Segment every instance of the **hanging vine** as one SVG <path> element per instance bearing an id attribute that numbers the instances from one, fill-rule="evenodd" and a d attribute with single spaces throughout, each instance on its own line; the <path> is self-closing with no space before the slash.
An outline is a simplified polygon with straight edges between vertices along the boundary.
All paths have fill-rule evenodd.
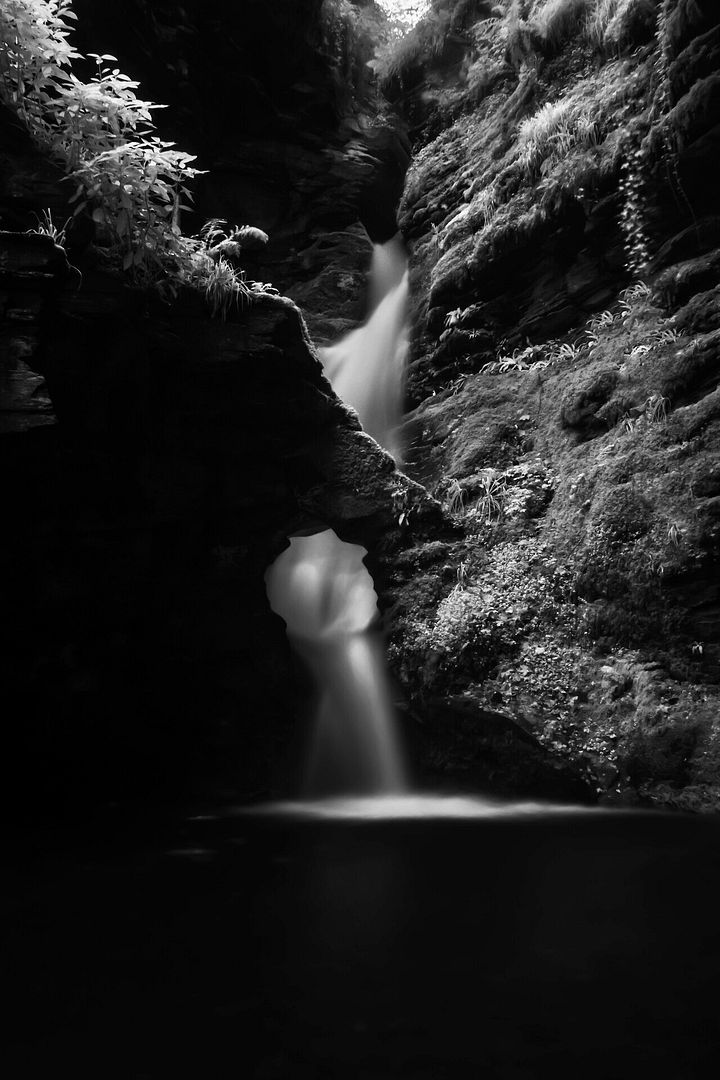
<path id="1" fill-rule="evenodd" d="M 694 211 L 682 184 L 679 168 L 677 141 L 670 114 L 674 105 L 670 75 L 673 52 L 669 29 L 671 15 L 678 0 L 660 0 L 657 11 L 653 65 L 652 96 L 647 114 L 637 119 L 627 136 L 624 161 L 621 166 L 620 192 L 622 200 L 620 223 L 625 240 L 628 268 L 635 279 L 641 279 L 646 275 L 652 252 L 652 246 L 647 219 L 647 209 L 649 202 L 649 180 L 652 162 L 660 157 L 664 165 L 668 185 L 680 210 L 694 220 Z"/>

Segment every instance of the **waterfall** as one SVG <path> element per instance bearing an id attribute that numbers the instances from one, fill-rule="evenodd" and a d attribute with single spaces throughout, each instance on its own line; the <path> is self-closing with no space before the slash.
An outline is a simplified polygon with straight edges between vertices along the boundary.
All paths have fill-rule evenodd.
<path id="1" fill-rule="evenodd" d="M 290 641 L 311 670 L 317 687 L 317 702 L 305 769 L 305 792 L 308 796 L 347 793 L 393 794 L 405 790 L 404 770 L 381 642 L 373 627 L 378 617 L 377 600 L 371 577 L 363 563 L 366 549 L 341 541 L 331 529 L 311 536 L 295 537 L 265 574 L 270 607 L 285 620 Z M 375 245 L 369 278 L 369 314 L 366 322 L 335 344 L 319 351 L 324 370 L 337 395 L 356 410 L 365 430 L 400 462 L 399 427 L 406 342 L 407 275 L 406 258 L 401 240 L 397 236 L 383 245 Z"/>
<path id="2" fill-rule="evenodd" d="M 335 345 L 319 350 L 326 375 L 339 397 L 356 410 L 365 430 L 401 464 L 401 453 L 398 432 L 402 409 L 402 394 L 406 347 L 406 324 L 408 284 L 405 254 L 401 240 L 397 236 L 383 245 L 375 245 L 369 278 L 370 314 L 365 323 L 345 336 Z"/>

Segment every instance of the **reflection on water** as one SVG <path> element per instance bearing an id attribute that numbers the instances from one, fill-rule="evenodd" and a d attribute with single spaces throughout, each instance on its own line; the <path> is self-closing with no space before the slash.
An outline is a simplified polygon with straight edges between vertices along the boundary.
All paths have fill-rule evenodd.
<path id="1" fill-rule="evenodd" d="M 23 1065 L 12 1077 L 51 1077 L 60 1061 L 72 1061 L 74 1077 L 107 1080 L 240 1077 L 255 1080 L 497 1080 L 622 1080 L 626 1077 L 701 1080 L 716 1074 L 720 1042 L 717 1021 L 717 973 L 720 968 L 720 823 L 675 815 L 494 803 L 472 798 L 323 799 L 300 806 L 282 803 L 253 814 L 214 810 L 172 829 L 162 850 L 140 844 L 69 853 L 30 869 L 9 891 L 19 917 L 7 944 L 5 969 L 13 986 L 10 1040 Z"/>
<path id="2" fill-rule="evenodd" d="M 444 796 L 420 794 L 393 794 L 375 796 L 341 797 L 265 803 L 235 809 L 237 815 L 298 819 L 371 821 L 424 819 L 429 820 L 470 820 L 477 819 L 542 817 L 556 815 L 613 814 L 611 810 L 534 801 L 506 801 L 464 796 Z"/>

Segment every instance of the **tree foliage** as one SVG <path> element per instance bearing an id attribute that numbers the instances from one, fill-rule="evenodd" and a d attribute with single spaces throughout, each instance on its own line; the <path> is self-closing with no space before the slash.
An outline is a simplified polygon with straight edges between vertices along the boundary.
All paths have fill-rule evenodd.
<path id="1" fill-rule="evenodd" d="M 193 284 L 207 292 L 211 285 L 214 298 L 223 287 L 232 301 L 251 294 L 241 272 L 228 263 L 218 270 L 218 261 L 209 255 L 206 239 L 182 237 L 179 218 L 192 199 L 189 183 L 201 172 L 191 164 L 196 158 L 157 136 L 151 113 L 163 107 L 136 96 L 139 84 L 113 66 L 117 59 L 109 54 L 90 54 L 96 65 L 95 75 L 86 83 L 72 72 L 72 61 L 84 58 L 68 41 L 75 17 L 70 0 L 4 0 L 0 9 L 0 97 L 24 124 L 37 144 L 59 162 L 76 186 L 70 202 L 75 204 L 74 214 L 89 212 L 112 259 L 144 283 L 160 283 L 165 291 L 174 292 L 179 282 Z M 225 314 L 228 305 L 212 301 L 213 310 Z"/>

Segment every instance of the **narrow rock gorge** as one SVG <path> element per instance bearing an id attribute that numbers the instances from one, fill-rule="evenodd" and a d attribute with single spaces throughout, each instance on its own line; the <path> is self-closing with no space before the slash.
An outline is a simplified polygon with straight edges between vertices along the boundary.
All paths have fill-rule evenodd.
<path id="1" fill-rule="evenodd" d="M 2 952 L 9 989 L 5 1057 L 12 1080 L 43 1080 L 66 1071 L 77 1080 L 607 1080 L 624 1077 L 704 1080 L 717 1070 L 720 873 L 720 455 L 720 210 L 720 5 L 710 0 L 0 0 L 0 567 L 6 795 L 12 820 Z"/>
<path id="2" fill-rule="evenodd" d="M 110 8 L 76 0 L 76 47 L 84 54 L 110 54 L 147 95 L 170 106 L 154 118 L 161 136 L 197 156 L 198 175 L 180 224 L 189 235 L 211 218 L 256 230 L 237 257 L 247 279 L 261 284 L 249 301 L 214 319 L 202 294 L 185 287 L 169 296 L 108 265 L 108 237 L 89 208 L 74 217 L 61 244 L 36 229 L 41 214 L 70 218 L 72 186 L 7 108 L 0 119 L 0 289 L 3 377 L 1 453 L 7 514 L 2 543 L 6 602 L 3 644 L 15 784 L 39 806 L 274 794 L 286 788 L 309 691 L 265 594 L 263 574 L 291 537 L 327 528 L 368 549 L 404 733 L 418 781 L 486 793 L 716 809 L 720 795 L 718 587 L 720 232 L 715 193 L 719 135 L 718 15 L 711 0 L 504 0 L 433 0 L 423 18 L 400 40 L 389 39 L 384 14 L 372 0 L 161 4 L 123 0 Z M 400 228 L 410 264 L 410 343 L 402 472 L 364 431 L 325 380 L 316 352 L 363 321 L 372 248 Z"/>

